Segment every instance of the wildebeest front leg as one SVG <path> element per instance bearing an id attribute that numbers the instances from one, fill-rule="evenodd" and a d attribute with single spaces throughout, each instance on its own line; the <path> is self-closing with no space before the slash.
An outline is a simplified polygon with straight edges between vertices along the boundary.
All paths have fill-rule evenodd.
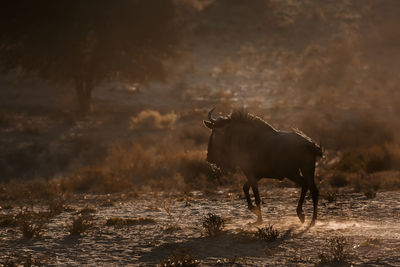
<path id="1" fill-rule="evenodd" d="M 252 210 L 254 209 L 254 207 L 251 200 L 249 192 L 250 187 L 249 182 L 246 182 L 243 187 L 243 190 L 245 194 L 247 200 L 248 206 L 249 209 Z"/>
<path id="2" fill-rule="evenodd" d="M 313 215 L 311 223 L 311 226 L 314 226 L 317 218 L 317 209 L 319 196 L 319 192 L 315 184 L 316 183 L 312 183 L 312 185 L 310 189 L 312 195 L 313 205 L 314 210 L 313 211 Z"/>
<path id="3" fill-rule="evenodd" d="M 303 205 L 305 197 L 306 194 L 308 189 L 306 185 L 303 185 L 300 197 L 297 208 L 297 214 L 302 224 L 305 220 L 305 216 L 303 210 Z"/>
<path id="4" fill-rule="evenodd" d="M 260 197 L 257 183 L 255 182 L 254 184 L 253 182 L 251 186 L 252 188 L 255 200 L 256 206 L 256 208 L 252 208 L 254 209 L 251 211 L 257 215 L 257 223 L 261 223 L 262 222 L 261 209 L 261 201 Z"/>

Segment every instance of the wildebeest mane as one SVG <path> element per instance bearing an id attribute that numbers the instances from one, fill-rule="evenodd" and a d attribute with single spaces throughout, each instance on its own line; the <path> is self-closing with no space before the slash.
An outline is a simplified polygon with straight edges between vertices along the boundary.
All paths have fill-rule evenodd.
<path id="1" fill-rule="evenodd" d="M 283 132 L 277 130 L 272 126 L 261 118 L 252 114 L 248 113 L 246 109 L 242 108 L 243 109 L 236 109 L 230 114 L 229 118 L 231 123 L 243 123 L 255 128 L 264 130 L 265 131 L 271 131 L 276 133 Z M 317 155 L 322 156 L 323 152 L 321 147 L 317 144 L 308 136 L 300 130 L 296 128 L 292 128 L 293 133 L 299 136 L 303 140 L 304 144 L 308 147 Z"/>
<path id="2" fill-rule="evenodd" d="M 277 130 L 268 123 L 259 117 L 251 114 L 247 112 L 247 110 L 243 108 L 244 109 L 235 109 L 229 116 L 231 123 L 243 123 L 251 125 L 255 127 L 268 130 L 277 132 Z"/>

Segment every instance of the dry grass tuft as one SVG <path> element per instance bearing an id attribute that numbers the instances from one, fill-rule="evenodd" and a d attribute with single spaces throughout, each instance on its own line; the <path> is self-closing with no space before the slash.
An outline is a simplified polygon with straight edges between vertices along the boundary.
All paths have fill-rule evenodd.
<path id="1" fill-rule="evenodd" d="M 327 203 L 331 203 L 336 202 L 337 198 L 337 192 L 333 192 L 329 191 L 327 192 L 326 192 L 323 194 L 324 198 L 329 202 Z"/>
<path id="2" fill-rule="evenodd" d="M 0 218 L 0 227 L 14 227 L 18 226 L 18 222 L 16 218 L 13 214 L 7 214 L 9 215 L 5 215 Z"/>
<path id="3" fill-rule="evenodd" d="M 369 191 L 364 192 L 364 196 L 365 195 L 367 199 L 372 199 L 376 197 L 376 191 L 371 190 L 367 190 Z"/>
<path id="4" fill-rule="evenodd" d="M 22 233 L 24 238 L 29 239 L 41 236 L 42 232 L 44 229 L 45 225 L 48 221 L 48 219 L 47 214 L 45 214 L 35 213 L 34 211 L 30 211 L 27 209 L 21 209 L 21 211 L 17 214 L 16 219 L 18 223 L 19 229 L 20 229 Z"/>
<path id="5" fill-rule="evenodd" d="M 88 215 L 80 215 L 74 218 L 73 217 L 72 223 L 68 228 L 68 232 L 73 236 L 80 236 L 95 226 L 92 220 L 92 217 Z"/>
<path id="6" fill-rule="evenodd" d="M 82 215 L 84 216 L 95 213 L 98 211 L 94 208 L 89 206 L 87 206 L 83 208 L 78 212 Z"/>
<path id="7" fill-rule="evenodd" d="M 270 242 L 276 241 L 279 236 L 279 232 L 276 228 L 275 230 L 272 225 L 269 225 L 269 226 L 261 228 L 258 228 L 258 230 L 255 234 L 255 237 L 258 239 Z"/>
<path id="8" fill-rule="evenodd" d="M 50 216 L 55 216 L 60 214 L 66 210 L 67 209 L 66 205 L 66 201 L 64 197 L 61 195 L 62 196 L 58 196 L 51 198 L 47 201 L 48 203 L 48 209 Z"/>
<path id="9" fill-rule="evenodd" d="M 342 172 L 337 172 L 328 178 L 328 180 L 330 185 L 334 187 L 343 187 L 348 185 L 349 183 L 349 182 L 346 177 L 346 173 Z"/>
<path id="10" fill-rule="evenodd" d="M 217 215 L 213 214 L 210 213 L 202 219 L 202 225 L 204 229 L 206 232 L 207 236 L 216 236 L 221 234 L 225 225 L 225 219 Z"/>
<path id="11" fill-rule="evenodd" d="M 162 115 L 158 111 L 149 109 L 148 110 L 144 110 L 139 113 L 136 117 L 131 117 L 131 124 L 130 129 L 145 129 L 149 130 L 154 129 L 163 129 L 172 128 L 175 124 L 178 118 L 177 114 L 173 111 Z"/>
<path id="12" fill-rule="evenodd" d="M 200 266 L 201 262 L 193 257 L 193 256 L 189 254 L 184 250 L 182 249 L 183 250 L 176 251 L 174 252 L 165 259 L 162 260 L 156 265 L 162 267 L 183 266 L 192 267 L 196 266 Z"/>
<path id="13" fill-rule="evenodd" d="M 318 256 L 319 260 L 319 265 L 325 266 L 326 265 L 332 265 L 334 264 L 342 266 L 350 266 L 350 260 L 352 256 L 348 251 L 349 245 L 345 237 L 334 237 L 327 240 L 324 251 L 320 252 Z"/>
<path id="14" fill-rule="evenodd" d="M 137 218 L 139 219 L 126 218 L 114 217 L 109 219 L 108 219 L 105 224 L 108 226 L 131 226 L 140 225 L 153 224 L 157 222 L 154 219 L 146 217 L 147 218 Z"/>
<path id="15" fill-rule="evenodd" d="M 12 253 L 2 262 L 0 262 L 0 266 L 1 265 L 5 267 L 26 266 L 44 266 L 48 265 L 49 260 L 46 255 L 33 255 L 29 253 L 20 254 L 16 253 Z"/>

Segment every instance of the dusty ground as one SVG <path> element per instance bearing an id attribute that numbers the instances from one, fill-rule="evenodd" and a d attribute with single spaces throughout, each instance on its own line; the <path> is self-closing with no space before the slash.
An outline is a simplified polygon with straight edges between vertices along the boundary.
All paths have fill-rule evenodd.
<path id="1" fill-rule="evenodd" d="M 308 229 L 307 224 L 310 218 L 312 206 L 310 199 L 306 199 L 305 206 L 308 221 L 303 225 L 296 219 L 295 210 L 300 190 L 288 188 L 282 189 L 277 188 L 262 192 L 264 206 L 263 211 L 264 225 L 272 224 L 280 233 L 279 240 L 272 242 L 258 240 L 251 234 L 258 229 L 250 224 L 256 218 L 246 209 L 245 201 L 240 194 L 226 191 L 205 195 L 199 192 L 193 192 L 183 195 L 152 193 L 143 194 L 131 200 L 126 200 L 120 195 L 76 195 L 68 205 L 72 209 L 57 216 L 48 224 L 40 237 L 27 240 L 23 238 L 20 230 L 16 227 L 1 227 L 0 263 L 18 256 L 32 255 L 32 258 L 48 265 L 78 266 L 83 264 L 92 265 L 123 266 L 128 265 L 153 266 L 175 252 L 184 252 L 201 261 L 204 266 L 223 264 L 230 267 L 234 262 L 245 266 L 310 266 L 319 262 L 318 254 L 328 250 L 327 239 L 337 236 L 345 236 L 347 245 L 344 251 L 351 256 L 350 262 L 356 266 L 400 266 L 400 225 L 398 220 L 400 213 L 400 192 L 381 192 L 373 199 L 368 199 L 362 194 L 346 192 L 339 193 L 336 202 L 330 203 L 321 198 L 319 210 L 320 218 L 315 227 Z M 78 211 L 87 206 L 95 208 L 94 219 L 95 227 L 82 237 L 71 237 L 66 229 Z M 202 225 L 202 220 L 209 212 L 222 216 L 227 221 L 224 233 L 216 237 L 206 237 Z M 129 226 L 106 226 L 106 220 L 115 217 L 138 219 L 143 218 L 152 218 L 155 222 L 147 221 Z M 2 209 L 1 214 L 17 213 L 18 208 L 12 206 L 12 209 Z M 112 206 L 103 203 L 116 203 Z"/>

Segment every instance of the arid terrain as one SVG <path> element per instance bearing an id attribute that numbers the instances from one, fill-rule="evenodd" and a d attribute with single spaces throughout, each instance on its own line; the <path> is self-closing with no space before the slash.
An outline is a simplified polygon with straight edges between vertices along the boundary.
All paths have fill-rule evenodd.
<path id="1" fill-rule="evenodd" d="M 120 194 L 104 195 L 75 195 L 66 204 L 68 210 L 54 217 L 46 224 L 40 237 L 26 241 L 18 228 L 0 228 L 2 240 L 0 261 L 20 259 L 31 255 L 33 260 L 46 265 L 76 266 L 85 264 L 92 265 L 123 266 L 130 265 L 153 266 L 175 253 L 189 255 L 205 266 L 276 266 L 310 266 L 318 264 L 321 259 L 320 253 L 328 253 L 331 248 L 328 240 L 335 237 L 345 237 L 344 254 L 348 257 L 347 261 L 355 266 L 398 266 L 400 259 L 400 238 L 399 234 L 400 194 L 392 191 L 379 193 L 374 199 L 367 199 L 364 195 L 345 191 L 338 193 L 336 201 L 330 202 L 323 198 L 319 209 L 320 217 L 315 227 L 307 228 L 311 213 L 311 200 L 306 201 L 305 208 L 308 220 L 303 226 L 295 215 L 295 208 L 300 190 L 293 188 L 262 189 L 264 224 L 255 226 L 251 224 L 256 218 L 246 208 L 242 194 L 225 190 L 206 195 L 198 191 L 174 194 L 154 193 L 142 193 L 130 198 Z M 82 236 L 70 236 L 67 230 L 74 216 L 84 209 L 90 210 L 94 226 Z M 223 217 L 227 222 L 221 234 L 214 237 L 208 237 L 202 225 L 202 221 L 209 212 Z M 280 232 L 276 241 L 261 240 L 256 237 L 257 227 L 262 228 L 270 224 Z M 113 218 L 132 219 L 131 225 L 112 225 L 107 221 Z M 6 212 L 3 208 L 1 216 L 11 212 L 17 213 L 19 207 L 9 207 Z M 37 212 L 41 207 L 33 207 Z"/>
<path id="2" fill-rule="evenodd" d="M 71 83 L 53 82 L 14 71 L 0 77 L 0 266 L 182 266 L 263 266 L 400 266 L 400 99 L 399 80 L 400 44 L 399 26 L 400 0 L 339 0 L 335 1 L 255 0 L 176 0 L 185 8 L 177 13 L 180 42 L 164 63 L 168 75 L 161 81 L 127 82 L 123 80 L 105 81 L 94 88 L 88 113 L 77 112 L 77 99 Z M 301 130 L 323 148 L 323 157 L 317 160 L 315 181 L 320 191 L 317 225 L 310 228 L 312 201 L 308 193 L 304 206 L 307 221 L 302 225 L 295 213 L 301 189 L 288 180 L 261 180 L 260 186 L 264 224 L 255 225 L 256 216 L 248 210 L 242 187 L 246 179 L 240 170 L 228 173 L 207 162 L 207 149 L 210 132 L 202 123 L 213 106 L 215 116 L 227 116 L 236 108 L 244 108 L 282 131 Z"/>

